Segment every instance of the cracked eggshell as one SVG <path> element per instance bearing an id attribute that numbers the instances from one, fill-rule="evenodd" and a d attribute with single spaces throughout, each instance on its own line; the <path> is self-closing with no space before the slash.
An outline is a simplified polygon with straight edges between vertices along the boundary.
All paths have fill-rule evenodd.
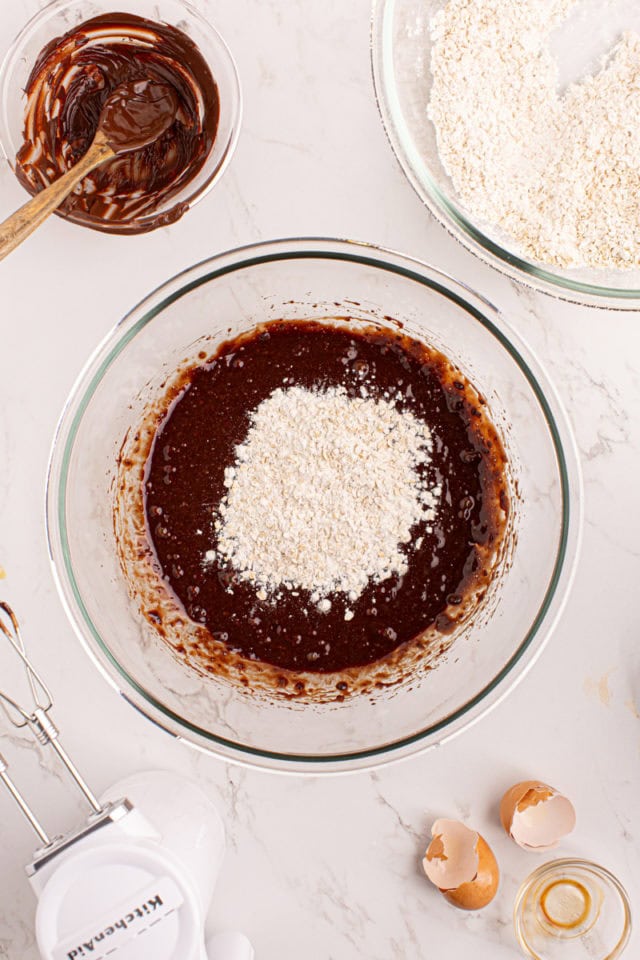
<path id="1" fill-rule="evenodd" d="M 543 852 L 555 848 L 561 839 L 574 829 L 576 821 L 575 811 L 570 801 L 551 786 L 538 781 L 524 781 L 514 785 L 503 796 L 500 807 L 500 816 L 503 827 L 508 835 L 523 849 Z"/>
<path id="2" fill-rule="evenodd" d="M 439 819 L 432 826 L 432 838 L 422 863 L 426 875 L 438 888 L 448 902 L 461 909 L 476 910 L 489 904 L 497 892 L 499 880 L 499 868 L 492 851 L 482 836 L 458 821 Z"/>

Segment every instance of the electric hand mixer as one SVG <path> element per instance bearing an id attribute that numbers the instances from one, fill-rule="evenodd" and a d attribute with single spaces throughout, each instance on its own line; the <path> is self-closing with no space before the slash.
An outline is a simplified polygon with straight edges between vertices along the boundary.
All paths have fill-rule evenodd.
<path id="1" fill-rule="evenodd" d="M 218 934 L 205 942 L 205 921 L 224 853 L 225 840 L 223 823 L 216 809 L 197 785 L 166 772 L 138 774 L 113 786 L 101 800 L 94 795 L 59 741 L 58 731 L 49 714 L 53 704 L 51 694 L 27 656 L 16 616 L 7 604 L 0 601 L 0 630 L 24 665 L 33 702 L 31 711 L 0 690 L 0 702 L 13 726 L 30 729 L 39 743 L 53 748 L 92 809 L 84 825 L 67 836 L 50 837 L 7 772 L 9 766 L 0 755 L 0 777 L 43 844 L 25 870 L 38 900 L 36 915 L 36 938 L 43 960 L 229 960 L 253 960 L 254 950 L 244 934 L 233 932 Z"/>

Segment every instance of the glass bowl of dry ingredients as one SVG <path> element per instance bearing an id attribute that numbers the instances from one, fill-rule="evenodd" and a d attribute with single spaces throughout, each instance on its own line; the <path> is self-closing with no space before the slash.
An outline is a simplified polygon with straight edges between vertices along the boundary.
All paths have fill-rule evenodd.
<path id="1" fill-rule="evenodd" d="M 578 548 L 581 512 L 580 472 L 571 432 L 553 387 L 530 350 L 489 303 L 461 284 L 418 261 L 368 245 L 324 238 L 255 244 L 202 262 L 159 287 L 120 322 L 89 361 L 65 407 L 54 443 L 48 480 L 47 524 L 55 577 L 69 617 L 94 662 L 129 702 L 174 736 L 235 761 L 278 770 L 315 773 L 359 769 L 413 754 L 452 738 L 501 700 L 540 655 L 566 599 Z"/>
<path id="2" fill-rule="evenodd" d="M 508 276 L 549 294 L 583 304 L 619 309 L 638 309 L 640 295 L 640 10 L 634 0 L 618 0 L 603 5 L 599 0 L 544 0 L 534 3 L 507 3 L 491 0 L 373 0 L 372 59 L 376 94 L 385 129 L 403 171 L 428 209 L 464 246 Z"/>
<path id="3" fill-rule="evenodd" d="M 52 0 L 30 19 L 9 49 L 0 68 L 0 144 L 7 162 L 27 192 L 35 193 L 75 165 L 91 144 L 105 99 L 119 84 L 149 77 L 171 86 L 177 103 L 175 121 L 153 144 L 111 160 L 89 176 L 55 213 L 71 222 L 109 233 L 138 234 L 175 222 L 214 187 L 226 168 L 235 150 L 241 119 L 241 93 L 236 67 L 229 49 L 213 25 L 185 0 L 126 0 L 113 4 L 109 0 Z"/>

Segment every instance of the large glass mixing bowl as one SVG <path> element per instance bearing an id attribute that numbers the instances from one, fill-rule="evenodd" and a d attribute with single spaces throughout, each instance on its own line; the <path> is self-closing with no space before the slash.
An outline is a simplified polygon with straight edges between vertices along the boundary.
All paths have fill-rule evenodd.
<path id="1" fill-rule="evenodd" d="M 129 702 L 174 736 L 233 760 L 277 770 L 331 772 L 356 769 L 407 756 L 444 741 L 471 724 L 503 698 L 538 657 L 566 600 L 578 547 L 581 509 L 580 471 L 570 428 L 552 385 L 530 350 L 487 301 L 456 281 L 415 260 L 370 246 L 336 240 L 306 239 L 252 245 L 207 260 L 169 280 L 124 317 L 95 352 L 81 374 L 64 409 L 52 450 L 47 495 L 47 518 L 50 552 L 59 590 L 72 623 L 95 663 Z M 354 696 L 341 703 L 307 704 L 255 698 L 225 682 L 201 676 L 178 659 L 166 643 L 150 635 L 128 594 L 118 561 L 113 530 L 113 485 L 121 442 L 172 373 L 187 358 L 196 358 L 204 337 L 220 341 L 270 318 L 321 319 L 348 315 L 354 324 L 403 322 L 407 333 L 427 341 L 453 359 L 487 399 L 492 418 L 503 438 L 513 473 L 513 527 L 509 555 L 495 579 L 491 607 L 464 627 L 435 669 L 374 697 Z"/>
<path id="2" fill-rule="evenodd" d="M 377 100 L 386 133 L 401 167 L 421 200 L 454 237 L 483 260 L 512 278 L 551 295 L 586 305 L 634 310 L 640 306 L 640 269 L 624 270 L 581 268 L 558 268 L 528 259 L 504 232 L 478 220 L 464 207 L 440 159 L 434 126 L 426 113 L 431 93 L 431 47 L 430 24 L 434 15 L 445 6 L 445 0 L 373 0 L 371 35 L 372 66 Z M 640 7 L 635 0 L 617 0 L 604 4 L 599 0 L 580 0 L 553 34 L 551 47 L 557 61 L 560 87 L 600 69 L 602 61 L 625 30 L 640 32 Z M 637 224 L 627 224 L 628 230 L 636 230 Z"/>

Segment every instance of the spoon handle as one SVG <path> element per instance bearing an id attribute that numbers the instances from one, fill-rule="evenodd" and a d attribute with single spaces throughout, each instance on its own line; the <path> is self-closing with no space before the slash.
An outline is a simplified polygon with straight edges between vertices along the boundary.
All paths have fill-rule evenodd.
<path id="1" fill-rule="evenodd" d="M 102 139 L 97 136 L 91 147 L 76 165 L 43 190 L 39 192 L 0 225 L 0 261 L 4 258 L 28 237 L 62 202 L 85 176 L 98 166 L 114 156 L 116 152 Z"/>

